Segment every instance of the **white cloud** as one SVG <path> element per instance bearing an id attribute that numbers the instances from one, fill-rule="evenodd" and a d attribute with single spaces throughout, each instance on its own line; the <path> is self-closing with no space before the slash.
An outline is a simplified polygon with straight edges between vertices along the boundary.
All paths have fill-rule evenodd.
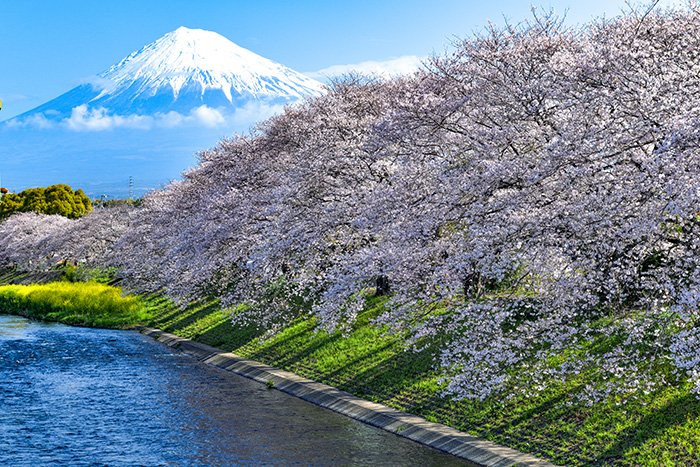
<path id="1" fill-rule="evenodd" d="M 11 119 L 2 123 L 11 128 L 15 128 L 32 127 L 42 129 L 46 129 L 54 127 L 56 124 L 56 122 L 49 119 L 43 114 L 37 114 L 27 117 L 23 119 Z"/>
<path id="2" fill-rule="evenodd" d="M 79 81 L 80 84 L 87 84 L 91 85 L 94 90 L 98 91 L 102 91 L 106 89 L 114 86 L 114 82 L 106 78 L 96 75 L 92 75 L 84 78 Z"/>
<path id="3" fill-rule="evenodd" d="M 120 128 L 146 130 L 154 128 L 173 128 L 185 126 L 201 126 L 211 128 L 234 126 L 238 128 L 249 126 L 283 111 L 285 105 L 251 101 L 236 109 L 227 111 L 203 105 L 192 109 L 189 113 L 184 114 L 173 111 L 151 115 L 132 114 L 128 115 L 113 114 L 109 110 L 102 107 L 92 108 L 85 104 L 73 108 L 69 117 L 61 119 L 53 112 L 49 111 L 45 113 L 32 115 L 21 119 L 13 119 L 6 122 L 7 126 L 16 128 L 23 127 L 30 127 L 39 129 L 62 128 L 78 132 L 94 132 L 107 131 Z"/>
<path id="4" fill-rule="evenodd" d="M 153 126 L 153 117 L 138 115 L 129 115 L 125 116 L 109 114 L 107 110 L 103 108 L 90 109 L 85 103 L 72 109 L 71 116 L 63 121 L 62 123 L 72 130 L 77 131 L 99 131 L 110 130 L 114 128 L 132 128 L 147 129 Z"/>
<path id="5" fill-rule="evenodd" d="M 409 74 L 416 71 L 420 68 L 422 61 L 426 58 L 412 55 L 395 58 L 383 61 L 366 61 L 355 64 L 335 65 L 313 72 L 304 73 L 309 77 L 320 80 L 327 80 L 331 78 L 341 76 L 348 73 L 354 72 L 366 75 L 370 75 L 379 76 L 385 78 Z"/>
<path id="6" fill-rule="evenodd" d="M 204 105 L 191 110 L 188 114 L 184 115 L 173 111 L 151 115 L 140 115 L 136 114 L 126 115 L 111 114 L 104 108 L 91 109 L 84 104 L 73 109 L 70 117 L 60 122 L 69 129 L 76 131 L 103 131 L 118 128 L 127 128 L 148 130 L 155 127 L 160 128 L 171 128 L 183 125 L 199 125 L 209 127 L 217 127 L 226 123 L 226 119 L 221 111 Z"/>
<path id="7" fill-rule="evenodd" d="M 156 114 L 159 120 L 159 126 L 166 128 L 171 128 L 176 127 L 183 124 L 186 120 L 186 116 L 174 111 L 169 112 Z"/>
<path id="8" fill-rule="evenodd" d="M 23 101 L 31 98 L 29 97 L 31 96 L 24 95 L 26 94 L 16 93 L 12 93 L 8 94 L 4 94 L 3 99 L 7 102 L 12 102 L 10 101 L 17 102 Z"/>
<path id="9" fill-rule="evenodd" d="M 232 123 L 237 126 L 251 125 L 262 121 L 280 113 L 284 110 L 284 104 L 269 104 L 261 102 L 250 101 L 243 106 L 236 109 L 231 119 Z"/>
<path id="10" fill-rule="evenodd" d="M 192 110 L 189 117 L 194 119 L 205 126 L 212 127 L 216 127 L 224 124 L 226 120 L 221 112 L 213 108 L 204 105 Z"/>

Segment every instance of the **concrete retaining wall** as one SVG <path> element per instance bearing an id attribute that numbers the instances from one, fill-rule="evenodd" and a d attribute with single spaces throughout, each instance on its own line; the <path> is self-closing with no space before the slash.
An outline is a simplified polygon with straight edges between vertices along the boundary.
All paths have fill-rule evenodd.
<path id="1" fill-rule="evenodd" d="M 514 465 L 541 466 L 553 465 L 535 457 L 470 435 L 444 425 L 430 422 L 420 417 L 396 410 L 389 407 L 362 399 L 330 386 L 301 377 L 293 373 L 282 370 L 248 359 L 156 329 L 140 327 L 138 331 L 174 348 L 192 355 L 204 363 L 247 377 L 266 384 L 274 384 L 275 388 L 310 402 L 420 443 L 465 459 L 476 464 L 486 466 L 510 466 Z"/>

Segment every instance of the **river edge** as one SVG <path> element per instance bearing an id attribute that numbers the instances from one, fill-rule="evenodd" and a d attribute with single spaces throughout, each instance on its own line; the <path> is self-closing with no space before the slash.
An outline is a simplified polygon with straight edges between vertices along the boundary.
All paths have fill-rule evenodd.
<path id="1" fill-rule="evenodd" d="M 256 381 L 202 363 L 192 356 L 132 331 L 77 327 L 41 320 L 29 320 L 16 315 L 0 314 L 0 407 L 0 465 L 329 465 L 367 465 L 455 466 L 467 464 L 457 457 L 435 450 L 325 409 L 279 391 L 272 391 Z"/>
<path id="2" fill-rule="evenodd" d="M 555 465 L 536 457 L 495 443 L 442 424 L 431 422 L 421 417 L 361 398 L 331 386 L 220 349 L 157 329 L 139 325 L 129 329 L 136 330 L 177 350 L 181 350 L 208 364 L 272 386 L 298 398 L 427 446 L 452 455 L 477 465 L 492 466 L 531 465 Z M 56 278 L 23 273 L 0 277 L 0 283 L 17 283 L 27 285 L 45 283 Z M 94 328 L 103 327 L 47 319 L 15 309 L 12 313 L 35 321 L 58 322 L 72 326 Z"/>
<path id="3" fill-rule="evenodd" d="M 478 465 L 500 467 L 517 465 L 530 466 L 550 466 L 554 464 L 533 456 L 468 434 L 442 424 L 430 422 L 421 417 L 397 410 L 384 405 L 366 400 L 335 388 L 265 364 L 157 329 L 144 326 L 138 326 L 132 329 L 150 337 L 172 348 L 185 352 L 201 362 L 254 380 L 309 402 L 424 445 L 453 455 Z"/>
<path id="4" fill-rule="evenodd" d="M 419 416 L 397 410 L 390 407 L 363 399 L 328 385 L 302 377 L 294 373 L 281 369 L 157 329 L 144 326 L 137 326 L 133 328 L 118 331 L 137 332 L 171 348 L 184 353 L 207 365 L 253 380 L 305 401 L 415 442 L 462 459 L 474 465 L 499 467 L 512 466 L 551 466 L 555 465 L 537 457 L 509 448 L 438 423 L 431 422 Z M 33 321 L 62 324 L 53 320 L 46 320 L 22 313 L 6 313 Z M 108 329 L 98 327 L 67 324 L 68 326 L 89 329 Z"/>
<path id="5" fill-rule="evenodd" d="M 295 397 L 383 430 L 411 440 L 420 444 L 465 460 L 476 465 L 493 467 L 518 466 L 551 466 L 555 465 L 532 455 L 509 448 L 438 423 L 431 422 L 421 417 L 361 398 L 336 388 L 254 360 L 154 328 L 143 326 L 122 330 L 138 332 L 174 349 L 188 354 L 200 362 L 256 381 Z M 25 313 L 8 313 L 33 321 L 52 323 L 58 321 L 41 319 Z M 66 324 L 70 326 L 92 329 L 104 329 L 93 326 Z"/>

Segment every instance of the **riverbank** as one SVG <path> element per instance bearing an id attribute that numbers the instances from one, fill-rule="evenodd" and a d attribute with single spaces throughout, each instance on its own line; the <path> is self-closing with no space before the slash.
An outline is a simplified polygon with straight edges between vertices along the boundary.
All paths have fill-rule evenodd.
<path id="1" fill-rule="evenodd" d="M 79 326 L 124 329 L 128 326 L 172 347 L 187 352 L 207 364 L 230 371 L 268 385 L 304 400 L 468 461 L 472 465 L 497 466 L 524 465 L 552 465 L 547 462 L 530 455 L 461 432 L 448 426 L 432 423 L 420 417 L 365 400 L 327 385 L 248 359 L 156 329 L 132 325 L 158 320 L 150 313 L 157 311 L 177 312 L 170 301 L 155 297 L 144 300 L 133 296 L 124 296 L 120 288 L 95 282 L 81 283 L 63 281 L 38 284 L 0 284 L 0 312 L 43 321 L 50 321 Z M 8 276 L 0 276 L 0 281 L 8 281 Z M 226 319 L 226 315 L 219 310 L 219 314 Z M 23 282 L 26 277 L 17 275 Z"/>
<path id="2" fill-rule="evenodd" d="M 127 329 L 150 320 L 150 316 L 146 308 L 139 298 L 132 296 L 124 296 L 120 288 L 98 283 L 49 282 L 40 284 L 24 284 L 0 285 L 0 310 L 6 313 L 24 316 L 28 318 L 51 321 L 80 326 L 119 329 Z"/>
<path id="3" fill-rule="evenodd" d="M 304 400 L 425 445 L 467 460 L 477 465 L 490 466 L 546 466 L 551 464 L 527 454 L 472 436 L 441 424 L 432 423 L 422 418 L 362 399 L 333 387 L 228 352 L 152 328 L 140 327 L 138 331 L 171 347 L 187 352 L 206 364 L 238 374 L 275 388 Z"/>
<path id="4" fill-rule="evenodd" d="M 691 465 L 700 457 L 700 404 L 688 384 L 669 385 L 658 391 L 624 401 L 616 400 L 590 406 L 577 403 L 570 395 L 587 381 L 587 375 L 555 385 L 539 398 L 527 398 L 515 395 L 506 400 L 456 401 L 443 395 L 435 359 L 438 355 L 438 346 L 427 346 L 419 352 L 406 350 L 404 335 L 387 333 L 371 322 L 381 312 L 385 300 L 370 296 L 359 318 L 348 332 L 330 334 L 318 329 L 314 318 L 302 317 L 275 334 L 249 327 L 232 326 L 228 312 L 221 310 L 215 301 L 194 303 L 184 308 L 177 307 L 164 297 L 142 297 L 150 317 L 146 325 L 269 365 L 336 388 L 359 397 L 425 418 L 521 451 L 562 464 L 577 465 L 606 464 L 633 465 Z"/>
<path id="5" fill-rule="evenodd" d="M 462 460 L 324 409 L 279 391 L 272 391 L 256 381 L 210 366 L 150 338 L 134 332 L 68 326 L 0 314 L 0 466 L 137 466 L 323 465 L 380 465 L 465 467 Z"/>
<path id="6" fill-rule="evenodd" d="M 337 388 L 360 397 L 421 417 L 560 464 L 575 465 L 613 464 L 624 465 L 691 465 L 700 457 L 700 403 L 687 384 L 672 386 L 625 401 L 615 400 L 589 406 L 575 401 L 571 394 L 588 380 L 589 374 L 553 386 L 539 398 L 528 398 L 515 394 L 509 399 L 490 398 L 483 401 L 453 400 L 443 394 L 436 362 L 439 348 L 437 344 L 416 352 L 406 349 L 404 335 L 386 333 L 385 329 L 372 325 L 372 319 L 381 313 L 385 299 L 369 297 L 357 321 L 349 331 L 330 334 L 318 329 L 315 319 L 302 317 L 275 334 L 270 335 L 253 327 L 233 327 L 227 313 L 220 309 L 215 301 L 192 304 L 184 309 L 173 310 L 162 298 L 149 299 L 153 327 L 267 364 Z"/>

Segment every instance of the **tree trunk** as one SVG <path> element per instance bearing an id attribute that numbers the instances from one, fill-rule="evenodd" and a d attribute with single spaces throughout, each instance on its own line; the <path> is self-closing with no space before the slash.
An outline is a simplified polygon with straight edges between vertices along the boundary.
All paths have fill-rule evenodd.
<path id="1" fill-rule="evenodd" d="M 480 297 L 483 292 L 483 284 L 481 278 L 481 274 L 478 272 L 472 272 L 467 274 L 466 274 L 463 280 L 463 291 L 465 299 L 466 300 L 472 299 Z"/>
<path id="2" fill-rule="evenodd" d="M 385 275 L 381 274 L 376 277 L 376 289 L 375 296 L 384 296 L 390 294 L 390 287 L 389 278 Z"/>

